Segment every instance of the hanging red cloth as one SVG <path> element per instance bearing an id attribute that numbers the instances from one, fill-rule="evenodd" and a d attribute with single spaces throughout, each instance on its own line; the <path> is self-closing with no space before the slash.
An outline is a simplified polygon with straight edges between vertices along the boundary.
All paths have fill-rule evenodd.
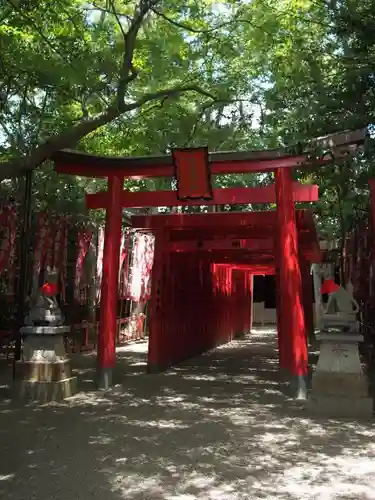
<path id="1" fill-rule="evenodd" d="M 131 300 L 138 301 L 145 301 L 150 298 L 151 290 L 151 277 L 154 255 L 154 236 L 149 234 L 144 234 L 138 233 L 135 237 L 132 255 L 132 261 L 130 283 L 128 295 Z"/>
<path id="2" fill-rule="evenodd" d="M 16 234 L 16 220 L 17 214 L 15 208 L 11 206 L 2 206 L 0 210 L 0 223 L 2 231 L 2 236 L 0 244 L 0 274 L 2 274 L 5 270 L 9 268 L 11 254 L 14 249 L 15 240 Z"/>
<path id="3" fill-rule="evenodd" d="M 36 233 L 36 238 L 34 248 L 33 273 L 33 287 L 32 285 L 33 295 L 39 288 L 39 284 L 40 274 L 44 261 L 46 254 L 49 241 L 49 236 L 50 224 L 49 217 L 47 213 L 42 212 L 38 214 L 37 218 Z"/>
<path id="4" fill-rule="evenodd" d="M 97 282 L 96 297 L 98 303 L 100 301 L 101 293 L 101 287 L 103 267 L 103 263 L 104 241 L 104 228 L 100 227 L 102 228 L 99 228 L 98 239 L 97 259 L 96 272 L 96 284 Z"/>
<path id="5" fill-rule="evenodd" d="M 66 305 L 67 301 L 66 293 L 67 287 L 67 275 L 68 267 L 67 269 L 68 251 L 68 238 L 70 225 L 70 221 L 67 217 L 63 217 L 62 243 L 61 241 L 62 246 L 61 251 L 62 258 L 61 265 L 60 280 L 61 288 L 60 286 L 61 295 L 61 299 Z"/>
<path id="6" fill-rule="evenodd" d="M 119 271 L 118 281 L 120 284 L 122 266 L 124 261 L 125 251 L 125 237 L 126 239 L 125 233 L 122 233 L 121 238 L 120 250 Z"/>
<path id="7" fill-rule="evenodd" d="M 129 252 L 131 240 L 131 234 L 129 230 L 125 230 L 122 236 L 121 248 L 120 253 L 119 276 L 119 294 L 121 298 L 126 298 L 126 293 L 128 285 L 129 260 Z"/>
<path id="8" fill-rule="evenodd" d="M 92 231 L 85 229 L 78 232 L 78 250 L 77 254 L 75 274 L 74 299 L 81 304 L 86 302 L 86 297 L 84 293 L 83 295 L 80 286 L 83 273 L 83 269 L 84 261 L 90 246 L 92 239 L 93 235 Z"/>
<path id="9" fill-rule="evenodd" d="M 53 240 L 51 243 L 51 255 L 47 257 L 48 265 L 58 270 L 60 289 L 63 301 L 65 298 L 65 278 L 67 262 L 66 263 L 67 251 L 67 220 L 65 216 L 60 216 L 54 220 Z"/>
<path id="10" fill-rule="evenodd" d="M 10 228 L 10 252 L 8 270 L 8 289 L 7 291 L 9 296 L 15 296 L 16 290 L 16 264 L 17 242 L 17 230 L 18 214 L 17 210 L 15 206 L 11 207 Z"/>
<path id="11" fill-rule="evenodd" d="M 127 228 L 122 235 L 120 251 L 119 272 L 119 296 L 123 298 L 127 297 L 128 280 L 129 258 L 129 250 L 131 242 L 131 233 Z M 103 269 L 103 263 L 104 241 L 105 237 L 104 228 L 99 228 L 98 240 L 97 263 L 96 269 L 97 285 L 97 301 L 100 302 L 102 277 Z"/>
<path id="12" fill-rule="evenodd" d="M 6 272 L 6 294 L 9 298 L 13 298 L 15 294 L 16 268 L 15 270 L 16 260 L 16 250 L 17 228 L 17 223 L 18 215 L 16 207 L 12 204 L 11 204 L 0 207 L 0 226 L 2 230 L 0 249 L 0 275 Z"/>
<path id="13" fill-rule="evenodd" d="M 46 243 L 45 254 L 44 267 L 47 268 L 47 267 L 52 268 L 54 263 L 54 249 L 55 241 L 57 233 L 58 222 L 58 218 L 54 216 L 50 216 L 49 221 L 48 227 L 48 231 L 46 237 Z"/>

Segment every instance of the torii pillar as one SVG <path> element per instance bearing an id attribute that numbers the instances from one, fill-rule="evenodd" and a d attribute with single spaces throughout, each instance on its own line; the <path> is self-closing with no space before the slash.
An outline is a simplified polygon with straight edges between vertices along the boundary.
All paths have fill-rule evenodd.
<path id="1" fill-rule="evenodd" d="M 287 363 L 287 369 L 290 379 L 292 396 L 298 399 L 306 399 L 307 395 L 306 386 L 306 381 L 308 370 L 308 358 L 303 303 L 301 276 L 298 251 L 298 236 L 296 222 L 295 208 L 293 198 L 293 188 L 291 172 L 291 168 L 280 168 L 275 170 L 275 177 L 278 225 L 279 231 L 279 256 L 277 260 L 279 267 L 280 294 L 282 295 L 280 320 L 283 335 L 280 340 L 285 343 L 284 347 L 288 350 Z"/>
<path id="2" fill-rule="evenodd" d="M 97 381 L 98 389 L 105 390 L 112 386 L 112 377 L 116 362 L 116 342 L 118 287 L 119 261 L 120 255 L 122 220 L 122 205 L 121 200 L 124 177 L 119 175 L 113 175 L 108 177 L 108 203 L 106 207 L 106 214 L 105 235 L 103 257 L 103 268 L 101 290 L 100 324 L 99 328 L 97 370 Z"/>

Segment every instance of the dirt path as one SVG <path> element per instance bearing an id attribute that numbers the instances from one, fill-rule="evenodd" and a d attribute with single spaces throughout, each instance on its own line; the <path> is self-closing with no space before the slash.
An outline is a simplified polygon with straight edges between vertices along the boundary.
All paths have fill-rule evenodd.
<path id="1" fill-rule="evenodd" d="M 256 333 L 244 341 L 230 344 L 160 375 L 143 374 L 145 346 L 139 343 L 122 350 L 119 370 L 127 369 L 123 385 L 106 394 L 91 392 L 78 395 L 68 403 L 61 405 L 16 407 L 5 400 L 0 404 L 0 498 L 19 500 L 121 500 L 205 500 L 274 499 L 287 500 L 375 499 L 375 426 L 371 423 L 328 421 L 309 418 L 302 405 L 287 400 L 280 390 L 273 333 Z M 84 376 L 89 387 L 91 372 L 88 368 Z"/>

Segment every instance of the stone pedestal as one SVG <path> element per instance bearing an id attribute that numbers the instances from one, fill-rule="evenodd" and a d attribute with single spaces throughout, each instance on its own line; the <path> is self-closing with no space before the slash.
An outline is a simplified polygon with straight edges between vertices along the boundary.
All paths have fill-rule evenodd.
<path id="1" fill-rule="evenodd" d="M 64 335 L 70 331 L 70 327 L 66 326 L 27 326 L 20 329 L 24 339 L 23 350 L 23 358 L 16 366 L 15 396 L 31 400 L 36 400 L 40 402 L 57 401 L 74 395 L 77 391 L 77 378 L 72 376 L 70 362 L 66 354 L 64 344 Z"/>
<path id="2" fill-rule="evenodd" d="M 356 313 L 349 313 L 337 312 L 333 314 L 327 313 L 321 316 L 320 323 L 320 330 L 326 332 L 333 330 L 341 331 L 347 333 L 351 333 L 355 334 L 358 332 L 359 324 L 356 318 Z"/>
<path id="3" fill-rule="evenodd" d="M 317 340 L 321 342 L 320 354 L 317 366 L 312 378 L 312 391 L 308 403 L 309 408 L 312 413 L 324 415 L 331 417 L 371 417 L 373 412 L 373 401 L 368 396 L 368 381 L 362 369 L 359 355 L 358 344 L 364 340 L 360 334 L 334 333 L 322 333 L 317 335 Z"/>

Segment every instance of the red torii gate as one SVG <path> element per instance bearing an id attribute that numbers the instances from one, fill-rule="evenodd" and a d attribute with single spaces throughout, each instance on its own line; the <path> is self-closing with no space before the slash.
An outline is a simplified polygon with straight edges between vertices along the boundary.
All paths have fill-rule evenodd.
<path id="1" fill-rule="evenodd" d="M 224 174 L 275 171 L 275 187 L 267 188 L 237 188 L 228 190 L 216 189 L 206 195 L 192 196 L 193 200 L 180 200 L 177 191 L 132 193 L 123 190 L 124 178 L 175 177 L 178 172 L 175 159 L 169 156 L 134 158 L 115 158 L 101 157 L 67 150 L 57 152 L 53 156 L 57 171 L 66 174 L 93 177 L 106 177 L 108 181 L 108 192 L 87 195 L 88 208 L 106 208 L 105 244 L 104 253 L 100 328 L 98 344 L 98 353 L 99 387 L 106 388 L 112 384 L 112 373 L 115 363 L 115 342 L 118 268 L 123 207 L 192 205 L 262 203 L 276 202 L 277 206 L 278 256 L 276 264 L 279 270 L 279 285 L 281 289 L 281 303 L 285 330 L 290 333 L 296 368 L 293 374 L 297 386 L 304 385 L 303 379 L 307 372 L 307 357 L 301 293 L 301 275 L 299 263 L 295 208 L 294 201 L 317 201 L 317 187 L 292 184 L 291 168 L 301 167 L 309 162 L 309 153 L 294 155 L 282 150 L 241 152 L 233 153 L 213 153 L 207 156 L 205 166 L 209 165 L 210 173 L 216 175 Z M 344 149 L 344 153 L 364 140 L 365 131 L 338 134 L 315 141 L 314 146 Z M 325 163 L 330 157 L 321 157 L 320 162 Z M 180 181 L 184 178 L 179 169 Z"/>
<path id="2" fill-rule="evenodd" d="M 155 260 L 153 278 L 153 287 L 150 310 L 154 313 L 151 317 L 150 324 L 149 366 L 156 367 L 165 365 L 161 347 L 168 336 L 165 332 L 167 322 L 175 326 L 179 316 L 173 317 L 173 311 L 165 311 L 162 306 L 174 297 L 172 292 L 167 300 L 159 297 L 169 283 L 163 280 L 162 263 L 170 259 L 170 255 L 182 254 L 199 255 L 202 262 L 207 261 L 214 263 L 216 267 L 223 267 L 229 270 L 241 270 L 251 274 L 276 274 L 277 282 L 280 282 L 279 268 L 275 259 L 275 234 L 277 230 L 276 212 L 268 212 L 237 212 L 194 214 L 153 215 L 149 216 L 132 216 L 134 227 L 152 230 L 156 236 Z M 280 366 L 296 377 L 303 377 L 307 366 L 307 359 L 305 330 L 313 328 L 313 311 L 312 286 L 308 263 L 320 261 L 320 249 L 312 213 L 306 210 L 296 210 L 296 228 L 298 232 L 298 258 L 303 276 L 300 305 L 301 319 L 301 334 L 292 345 L 289 341 L 292 337 L 285 321 L 285 301 L 279 300 L 277 309 L 279 326 L 278 330 L 280 359 Z M 245 312 L 241 311 L 238 303 L 239 325 L 244 315 L 249 314 L 250 302 Z M 181 274 L 180 269 L 171 261 L 170 273 Z M 228 331 L 229 338 L 221 335 L 221 341 L 230 339 L 232 333 Z M 156 307 L 155 300 L 162 303 L 161 307 Z M 301 360 L 301 353 L 306 356 Z M 278 293 L 277 298 L 282 299 Z"/>

